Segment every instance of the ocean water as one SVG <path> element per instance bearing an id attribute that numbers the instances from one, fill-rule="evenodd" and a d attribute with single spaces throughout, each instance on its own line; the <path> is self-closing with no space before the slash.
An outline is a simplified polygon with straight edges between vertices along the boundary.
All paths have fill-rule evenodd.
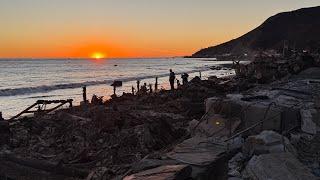
<path id="1" fill-rule="evenodd" d="M 213 75 L 220 76 L 224 76 L 234 74 L 233 70 L 222 70 L 218 71 L 210 70 L 210 67 L 221 64 L 230 64 L 230 61 L 216 61 L 213 59 L 196 59 L 174 58 L 164 58 L 160 59 L 108 59 L 102 60 L 80 59 L 21 59 L 17 60 L 11 59 L 0 59 L 0 110 L 6 119 L 18 113 L 35 102 L 40 99 L 47 100 L 74 99 L 74 105 L 78 105 L 82 98 L 82 87 L 86 84 L 88 100 L 94 94 L 100 96 L 104 96 L 104 99 L 108 99 L 113 92 L 113 88 L 110 86 L 114 80 L 119 80 L 123 81 L 123 86 L 117 89 L 117 94 L 120 95 L 124 92 L 131 92 L 131 86 L 136 87 L 136 80 L 141 80 L 141 86 L 144 82 L 154 84 L 155 82 L 155 77 L 159 77 L 159 88 L 168 89 L 168 79 L 169 69 L 171 69 L 177 74 L 176 77 L 182 82 L 179 74 L 186 72 L 190 74 L 190 79 L 199 75 L 200 70 L 203 79 Z"/>

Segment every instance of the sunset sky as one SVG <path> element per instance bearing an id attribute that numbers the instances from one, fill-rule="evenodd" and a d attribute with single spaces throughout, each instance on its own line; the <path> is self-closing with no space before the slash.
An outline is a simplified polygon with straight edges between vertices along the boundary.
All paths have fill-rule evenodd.
<path id="1" fill-rule="evenodd" d="M 40 58 L 89 57 L 100 52 L 108 57 L 163 57 L 189 55 L 201 48 L 218 44 L 237 37 L 260 25 L 266 18 L 279 12 L 320 5 L 320 0 L 0 0 L 0 58 Z"/>

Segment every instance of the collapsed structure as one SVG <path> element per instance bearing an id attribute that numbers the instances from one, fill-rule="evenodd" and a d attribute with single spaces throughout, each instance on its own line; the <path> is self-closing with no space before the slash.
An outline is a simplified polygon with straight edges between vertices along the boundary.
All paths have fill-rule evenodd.
<path id="1" fill-rule="evenodd" d="M 195 78 L 176 92 L 161 91 L 157 93 L 138 95 L 126 94 L 103 103 L 93 103 L 58 111 L 54 113 L 29 118 L 25 117 L 17 121 L 1 124 L 0 176 L 15 179 L 34 179 L 35 176 L 44 179 L 123 179 L 127 180 L 144 179 L 281 179 L 317 179 L 320 175 L 319 156 L 320 92 L 320 72 L 318 57 L 304 55 L 294 58 L 285 59 L 265 57 L 258 57 L 256 61 L 246 65 L 236 64 L 237 77 L 229 78 L 218 78 L 212 77 L 207 80 Z"/>

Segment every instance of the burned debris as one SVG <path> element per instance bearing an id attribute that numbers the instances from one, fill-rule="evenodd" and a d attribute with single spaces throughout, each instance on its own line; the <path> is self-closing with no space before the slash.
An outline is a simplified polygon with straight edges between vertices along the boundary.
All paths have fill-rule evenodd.
<path id="1" fill-rule="evenodd" d="M 39 177 L 43 179 L 124 179 L 128 180 L 141 179 L 288 179 L 318 179 L 320 175 L 319 157 L 320 78 L 319 57 L 304 54 L 293 58 L 273 57 L 257 57 L 255 61 L 248 64 L 235 63 L 236 77 L 217 78 L 213 77 L 203 80 L 198 76 L 190 81 L 185 80 L 179 89 L 172 91 L 157 90 L 158 83 L 152 92 L 145 93 L 138 80 L 137 92 L 126 93 L 121 96 L 115 96 L 104 102 L 101 97 L 93 96 L 90 103 L 84 94 L 84 104 L 66 109 L 58 110 L 51 114 L 45 113 L 39 116 L 21 118 L 16 121 L 0 121 L 0 176 L 13 179 Z M 114 84 L 114 88 L 120 85 Z"/>
<path id="2" fill-rule="evenodd" d="M 318 56 L 313 56 L 306 54 L 294 55 L 290 57 L 277 57 L 273 55 L 260 54 L 255 57 L 255 60 L 248 64 L 241 64 L 239 60 L 234 60 L 233 66 L 235 69 L 237 77 L 241 79 L 245 79 L 250 82 L 259 83 L 269 83 L 282 78 L 290 74 L 298 74 L 303 70 L 312 67 L 320 66 L 319 62 L 320 60 Z"/>

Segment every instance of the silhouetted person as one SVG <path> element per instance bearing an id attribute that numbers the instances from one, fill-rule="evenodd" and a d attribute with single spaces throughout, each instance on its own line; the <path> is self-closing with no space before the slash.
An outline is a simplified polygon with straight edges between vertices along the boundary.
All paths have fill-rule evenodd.
<path id="1" fill-rule="evenodd" d="M 2 112 L 0 112 L 0 121 L 3 121 L 4 119 L 2 116 Z"/>
<path id="2" fill-rule="evenodd" d="M 132 85 L 132 95 L 136 94 L 135 93 L 135 89 Z"/>
<path id="3" fill-rule="evenodd" d="M 169 82 L 170 82 L 171 90 L 174 90 L 174 85 L 175 77 L 175 73 L 171 70 L 173 69 L 170 69 Z"/>
<path id="4" fill-rule="evenodd" d="M 83 89 L 83 102 L 86 103 L 87 103 L 86 89 L 86 86 L 84 86 Z"/>
<path id="5" fill-rule="evenodd" d="M 179 89 L 181 86 L 180 82 L 181 81 L 177 80 L 177 88 Z"/>
<path id="6" fill-rule="evenodd" d="M 189 75 L 187 73 L 183 73 L 181 76 L 183 85 L 186 85 L 188 83 L 188 79 Z"/>
<path id="7" fill-rule="evenodd" d="M 152 88 L 152 84 L 149 84 L 149 93 L 152 93 L 153 92 Z"/>
<path id="8" fill-rule="evenodd" d="M 141 91 L 140 90 L 140 80 L 137 80 L 137 92 Z"/>
<path id="9" fill-rule="evenodd" d="M 158 88 L 158 77 L 156 77 L 155 88 L 155 92 L 157 92 Z"/>
<path id="10" fill-rule="evenodd" d="M 114 84 L 113 89 L 113 95 L 116 96 L 116 86 Z"/>

